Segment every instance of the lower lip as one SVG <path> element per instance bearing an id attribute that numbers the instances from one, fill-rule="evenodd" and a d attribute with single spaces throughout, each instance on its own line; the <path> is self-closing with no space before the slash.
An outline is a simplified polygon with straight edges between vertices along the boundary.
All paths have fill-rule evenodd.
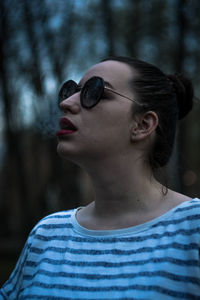
<path id="1" fill-rule="evenodd" d="M 70 135 L 76 132 L 76 130 L 65 130 L 63 129 L 59 131 L 55 134 L 59 137 L 61 137 L 66 135 Z"/>

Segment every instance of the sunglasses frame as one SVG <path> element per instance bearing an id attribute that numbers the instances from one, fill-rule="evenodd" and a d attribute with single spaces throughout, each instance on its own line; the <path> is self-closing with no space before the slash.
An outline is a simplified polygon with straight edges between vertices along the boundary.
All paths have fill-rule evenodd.
<path id="1" fill-rule="evenodd" d="M 100 101 L 102 97 L 104 89 L 108 90 L 108 91 L 118 95 L 135 103 L 141 106 L 144 106 L 144 104 L 140 103 L 134 99 L 132 99 L 116 91 L 109 88 L 105 87 L 105 83 L 103 78 L 96 76 L 94 76 L 87 80 L 83 86 L 84 87 L 79 87 L 77 83 L 76 82 L 72 80 L 68 80 L 63 83 L 59 91 L 58 98 L 59 103 L 60 103 L 66 99 L 67 99 L 73 95 L 78 92 L 81 92 L 80 97 L 80 101 L 83 108 L 89 109 L 97 105 Z M 100 80 L 101 84 L 101 92 L 98 97 L 95 103 L 89 106 L 85 105 L 84 102 L 84 92 L 86 91 L 86 87 L 91 80 Z M 70 81 L 74 83 L 76 87 L 76 91 L 68 97 L 66 98 L 61 97 L 61 93 L 63 90 L 65 85 Z"/>

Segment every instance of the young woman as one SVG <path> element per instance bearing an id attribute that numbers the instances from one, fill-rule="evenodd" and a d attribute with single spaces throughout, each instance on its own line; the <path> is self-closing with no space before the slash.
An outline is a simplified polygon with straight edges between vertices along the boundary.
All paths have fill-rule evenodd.
<path id="1" fill-rule="evenodd" d="M 177 121 L 186 116 L 192 107 L 193 90 L 190 81 L 181 76 L 167 76 L 154 66 L 144 62 L 124 57 L 110 57 L 89 69 L 78 84 L 71 80 L 64 83 L 59 93 L 59 104 L 64 116 L 60 120 L 60 129 L 57 134 L 58 138 L 58 152 L 62 157 L 72 161 L 84 168 L 90 176 L 94 189 L 94 201 L 87 206 L 53 214 L 40 221 L 31 232 L 14 272 L 1 290 L 1 299 L 200 299 L 200 267 L 199 260 L 200 238 L 200 202 L 198 198 L 193 199 L 165 188 L 157 181 L 154 175 L 156 170 L 166 165 L 172 152 Z"/>

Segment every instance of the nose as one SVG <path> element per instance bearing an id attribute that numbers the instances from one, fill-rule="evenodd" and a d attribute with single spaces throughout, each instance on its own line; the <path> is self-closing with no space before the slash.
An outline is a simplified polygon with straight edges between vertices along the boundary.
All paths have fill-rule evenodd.
<path id="1" fill-rule="evenodd" d="M 74 114 L 78 113 L 80 110 L 80 95 L 81 94 L 77 93 L 68 98 L 63 100 L 64 101 L 60 102 L 59 106 L 61 110 L 65 113 L 69 111 Z"/>

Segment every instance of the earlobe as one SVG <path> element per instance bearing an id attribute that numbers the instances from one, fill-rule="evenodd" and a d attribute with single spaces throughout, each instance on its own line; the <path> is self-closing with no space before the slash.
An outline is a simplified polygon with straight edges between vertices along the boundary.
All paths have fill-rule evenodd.
<path id="1" fill-rule="evenodd" d="M 131 129 L 131 140 L 132 142 L 136 142 L 144 139 L 148 137 L 154 132 L 158 125 L 158 121 L 159 122 L 157 114 L 153 111 L 149 111 L 142 114 L 140 115 L 135 119 Z"/>

